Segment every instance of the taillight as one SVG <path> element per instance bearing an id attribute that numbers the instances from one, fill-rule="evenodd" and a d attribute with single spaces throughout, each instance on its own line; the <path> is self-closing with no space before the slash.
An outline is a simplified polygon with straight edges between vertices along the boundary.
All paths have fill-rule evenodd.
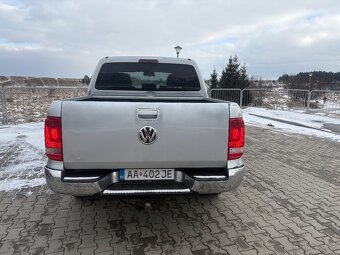
<path id="1" fill-rule="evenodd" d="M 243 154 L 244 142 L 245 131 L 244 126 L 244 122 L 242 118 L 231 118 L 229 122 L 229 130 L 228 151 L 228 160 L 236 159 L 240 158 Z"/>
<path id="2" fill-rule="evenodd" d="M 160 62 L 156 59 L 139 59 L 139 63 L 158 63 Z"/>
<path id="3" fill-rule="evenodd" d="M 45 121 L 45 142 L 46 154 L 49 159 L 59 161 L 63 161 L 62 142 L 62 131 L 61 118 L 59 117 L 54 117 L 48 116 Z"/>

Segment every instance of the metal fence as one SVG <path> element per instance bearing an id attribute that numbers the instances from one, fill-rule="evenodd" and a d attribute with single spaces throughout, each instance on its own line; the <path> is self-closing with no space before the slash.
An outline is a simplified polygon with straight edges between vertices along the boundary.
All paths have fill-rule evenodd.
<path id="1" fill-rule="evenodd" d="M 256 107 L 262 107 L 274 109 L 280 109 L 284 110 L 293 109 L 299 109 L 303 110 L 303 109 L 307 108 L 308 94 L 308 90 L 286 89 L 275 89 L 277 90 L 269 89 L 244 89 L 242 92 L 242 102 L 240 105 L 243 107 L 251 106 Z"/>
<path id="2" fill-rule="evenodd" d="M 77 88 L 75 91 L 75 96 L 78 97 L 82 97 L 87 95 L 88 93 L 88 88 L 86 87 L 82 87 L 84 88 Z"/>
<path id="3" fill-rule="evenodd" d="M 6 101 L 4 97 L 4 93 L 1 91 L 0 92 L 0 126 L 2 122 L 4 125 L 5 123 L 5 119 L 6 119 L 5 115 L 7 111 L 6 110 L 5 101 L 6 103 Z"/>
<path id="4" fill-rule="evenodd" d="M 241 103 L 241 89 L 212 89 L 210 93 L 210 95 L 213 99 L 214 98 L 222 100 L 236 102 L 240 105 Z"/>
<path id="5" fill-rule="evenodd" d="M 313 91 L 294 89 L 242 89 L 244 90 L 236 89 L 212 89 L 210 92 L 210 96 L 214 98 L 238 103 L 241 107 L 260 107 L 272 109 L 291 110 L 299 110 L 314 113 L 321 113 L 336 116 L 340 116 L 340 91 L 320 90 L 313 90 Z"/>
<path id="6" fill-rule="evenodd" d="M 308 100 L 309 92 L 308 90 L 290 89 L 278 89 L 275 94 L 275 98 L 276 100 L 274 105 L 274 109 L 289 110 L 289 109 L 302 110 L 307 110 L 308 106 Z"/>
<path id="7" fill-rule="evenodd" d="M 272 90 L 264 89 L 243 89 L 241 93 L 242 96 L 240 106 L 246 106 L 263 107 L 267 107 L 275 103 L 275 96 Z"/>
<path id="8" fill-rule="evenodd" d="M 87 88 L 83 87 L 10 87 L 0 91 L 0 124 L 16 124 L 28 122 L 41 121 L 46 117 L 47 110 L 50 103 L 55 100 L 59 100 L 87 95 Z"/>
<path id="9" fill-rule="evenodd" d="M 238 89 L 214 89 L 210 91 L 210 97 L 218 99 L 236 102 L 242 107 L 263 107 L 271 109 L 292 110 L 299 110 L 319 114 L 326 114 L 332 116 L 340 117 L 340 91 L 312 90 L 314 91 L 291 89 L 246 89 L 242 90 Z M 48 106 L 52 101 L 87 95 L 87 87 L 12 87 L 0 90 L 0 124 L 15 124 L 27 122 L 39 121 L 45 118 Z"/>
<path id="10" fill-rule="evenodd" d="M 325 113 L 335 115 L 340 115 L 340 91 L 331 91 L 315 90 L 311 92 L 310 99 L 310 112 L 317 113 Z"/>

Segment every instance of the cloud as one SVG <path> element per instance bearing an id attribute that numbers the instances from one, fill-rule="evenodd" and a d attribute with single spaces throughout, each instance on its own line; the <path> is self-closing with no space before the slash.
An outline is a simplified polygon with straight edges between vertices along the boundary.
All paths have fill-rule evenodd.
<path id="1" fill-rule="evenodd" d="M 277 77 L 284 72 L 295 72 L 309 70 L 339 70 L 340 42 L 340 11 L 340 2 L 334 0 L 276 1 L 265 0 L 247 1 L 214 0 L 210 1 L 196 0 L 179 0 L 169 1 L 157 0 L 109 1 L 72 0 L 44 1 L 32 0 L 18 1 L 0 1 L 0 74 L 59 76 L 81 77 L 85 74 L 91 74 L 99 58 L 106 56 L 131 55 L 175 56 L 174 46 L 179 44 L 184 48 L 179 56 L 195 59 L 201 68 L 204 77 L 208 78 L 214 67 L 220 72 L 224 66 L 229 55 L 238 54 L 240 61 L 245 61 L 249 68 L 249 73 L 269 78 Z"/>

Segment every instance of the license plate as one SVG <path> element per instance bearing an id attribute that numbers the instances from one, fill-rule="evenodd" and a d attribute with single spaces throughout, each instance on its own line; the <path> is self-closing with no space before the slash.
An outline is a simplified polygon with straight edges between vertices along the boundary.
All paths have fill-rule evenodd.
<path id="1" fill-rule="evenodd" d="M 175 176 L 174 173 L 174 169 L 120 169 L 119 175 L 119 179 L 123 181 L 138 180 L 174 180 Z"/>

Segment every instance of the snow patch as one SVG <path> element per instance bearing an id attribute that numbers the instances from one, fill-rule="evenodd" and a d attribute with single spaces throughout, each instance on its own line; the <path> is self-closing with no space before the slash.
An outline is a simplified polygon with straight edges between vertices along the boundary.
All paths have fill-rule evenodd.
<path id="1" fill-rule="evenodd" d="M 9 191 L 17 189 L 26 188 L 44 185 L 46 183 L 45 178 L 28 179 L 24 179 L 14 178 L 13 179 L 9 179 L 1 180 L 0 191 Z"/>
<path id="2" fill-rule="evenodd" d="M 29 123 L 24 124 L 1 127 L 0 132 L 0 152 L 4 151 L 4 155 L 6 155 L 7 161 L 1 162 L 0 173 L 0 191 L 7 191 L 44 185 L 46 180 L 43 176 L 43 167 L 45 163 L 45 159 L 43 155 L 44 147 L 43 127 L 43 123 Z"/>
<path id="3" fill-rule="evenodd" d="M 340 126 L 340 119 L 333 118 L 312 114 L 308 114 L 300 112 L 285 111 L 279 110 L 271 110 L 259 108 L 250 107 L 243 110 L 243 117 L 246 123 L 246 124 L 264 128 L 272 129 L 280 132 L 301 134 L 314 136 L 331 139 L 340 142 L 340 135 L 336 133 L 330 131 L 323 128 L 325 124 L 331 124 Z M 302 125 L 307 126 L 305 127 L 298 126 L 290 123 L 284 123 L 280 121 L 284 121 L 293 122 Z M 272 118 L 279 120 L 279 121 L 263 118 L 260 116 Z M 268 126 L 268 124 L 272 124 L 273 126 Z M 254 116 L 253 114 L 257 115 L 259 116 Z"/>
<path id="4" fill-rule="evenodd" d="M 24 135 L 27 137 L 25 141 L 29 143 L 40 150 L 43 151 L 45 150 L 44 137 L 44 125 L 43 121 L 38 123 L 30 123 L 15 125 L 6 126 L 1 128 L 0 131 L 0 143 L 4 142 L 15 141 L 18 137 L 19 136 Z"/>

